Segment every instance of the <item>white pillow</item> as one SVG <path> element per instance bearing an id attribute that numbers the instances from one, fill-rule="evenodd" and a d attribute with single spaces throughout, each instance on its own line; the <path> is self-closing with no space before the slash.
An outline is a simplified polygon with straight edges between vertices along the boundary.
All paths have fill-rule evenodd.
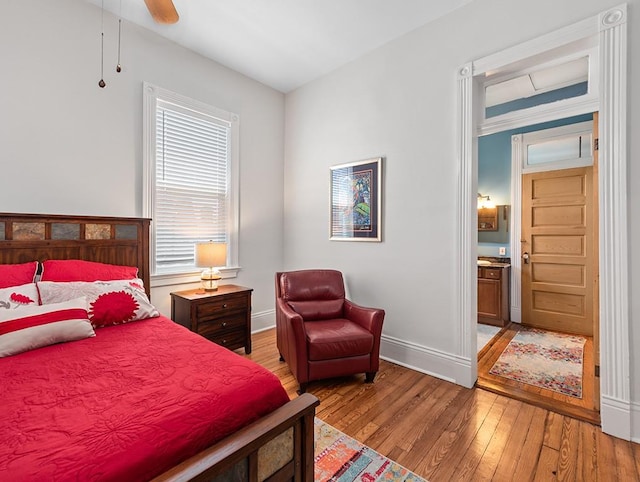
<path id="1" fill-rule="evenodd" d="M 0 311 L 4 311 L 6 309 L 11 309 L 27 305 L 38 305 L 38 292 L 35 283 L 30 283 L 28 284 L 0 289 Z"/>
<path id="2" fill-rule="evenodd" d="M 64 301 L 82 296 L 86 297 L 88 302 L 88 312 L 89 318 L 95 328 L 126 323 L 132 321 L 158 316 L 159 312 L 150 302 L 144 290 L 143 281 L 138 279 L 130 280 L 101 281 L 89 282 L 38 282 L 38 288 L 42 304 L 46 304 Z"/>
<path id="3" fill-rule="evenodd" d="M 0 310 L 0 357 L 13 355 L 52 344 L 77 340 L 89 337 L 96 336 L 88 317 L 87 308 L 87 301 L 84 297 L 65 302 L 40 306 L 36 305 L 19 307 L 11 310 Z"/>

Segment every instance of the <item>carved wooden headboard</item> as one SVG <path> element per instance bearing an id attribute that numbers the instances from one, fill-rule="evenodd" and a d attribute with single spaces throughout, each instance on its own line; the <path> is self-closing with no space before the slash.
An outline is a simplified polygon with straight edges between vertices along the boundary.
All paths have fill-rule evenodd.
<path id="1" fill-rule="evenodd" d="M 149 248 L 149 229 L 150 219 L 136 218 L 26 214 L 14 214 L 0 213 L 0 264 L 23 263 L 36 260 L 43 261 L 50 259 L 78 259 L 112 264 L 139 267 L 139 277 L 144 281 L 146 292 L 150 293 Z"/>

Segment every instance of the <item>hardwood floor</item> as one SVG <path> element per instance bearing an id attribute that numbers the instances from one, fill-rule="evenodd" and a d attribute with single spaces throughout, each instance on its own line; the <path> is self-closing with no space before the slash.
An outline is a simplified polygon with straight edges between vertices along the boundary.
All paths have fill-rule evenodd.
<path id="1" fill-rule="evenodd" d="M 597 409 L 599 399 L 598 386 L 594 371 L 594 361 L 593 338 L 588 337 L 584 349 L 583 395 L 580 399 L 512 380 L 490 374 L 489 371 L 493 366 L 510 341 L 521 328 L 518 324 L 513 323 L 501 330 L 498 337 L 494 337 L 492 344 L 484 348 L 478 355 L 478 375 L 477 386 L 504 395 L 589 422 L 600 425 L 600 415 Z"/>
<path id="2" fill-rule="evenodd" d="M 547 481 L 556 480 L 587 481 L 640 481 L 640 446 L 603 434 L 599 427 L 481 389 L 467 389 L 382 360 L 381 367 L 374 384 L 363 384 L 364 375 L 310 383 L 308 391 L 321 399 L 316 416 L 432 482 L 447 481 Z M 297 384 L 285 363 L 280 362 L 275 342 L 275 329 L 253 335 L 253 353 L 245 356 L 261 364 L 277 375 L 292 398 L 296 396 Z"/>

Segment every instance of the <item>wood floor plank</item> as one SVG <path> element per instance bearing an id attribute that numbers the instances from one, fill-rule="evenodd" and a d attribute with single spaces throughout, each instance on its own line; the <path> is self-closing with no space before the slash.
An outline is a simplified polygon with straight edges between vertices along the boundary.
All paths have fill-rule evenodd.
<path id="1" fill-rule="evenodd" d="M 516 420 L 507 440 L 505 448 L 501 454 L 500 463 L 496 470 L 494 478 L 497 480 L 507 480 L 511 478 L 515 472 L 519 460 L 523 452 L 526 438 L 533 420 L 534 412 L 536 407 L 529 405 L 525 405 L 520 408 Z M 540 447 L 538 446 L 533 454 L 526 454 L 527 457 L 531 456 L 537 460 L 539 456 Z"/>
<path id="2" fill-rule="evenodd" d="M 634 461 L 636 469 L 638 480 L 640 480 L 640 444 L 634 443 L 632 443 L 632 449 L 634 456 Z"/>
<path id="3" fill-rule="evenodd" d="M 443 396 L 450 392 L 445 383 L 441 383 L 432 391 L 422 391 L 417 395 L 411 397 L 393 417 L 388 419 L 378 430 L 364 441 L 368 444 L 373 444 L 379 447 L 382 451 L 391 450 L 395 445 L 406 451 L 412 450 L 413 445 L 422 432 L 422 427 L 414 422 L 415 420 L 424 418 L 434 406 L 441 402 Z M 390 435 L 397 430 L 402 431 L 404 435 L 403 439 L 398 442 Z"/>
<path id="4" fill-rule="evenodd" d="M 464 457 L 487 417 L 495 401 L 496 396 L 490 397 L 480 392 L 477 392 L 478 396 L 476 400 L 476 404 L 470 406 L 456 417 L 447 428 L 448 435 L 440 438 L 443 442 L 440 446 L 437 441 L 434 447 L 440 458 L 446 458 L 447 464 L 438 463 L 436 469 L 430 474 L 429 478 L 435 480 L 451 480 L 464 462 Z"/>
<path id="5" fill-rule="evenodd" d="M 520 402 L 513 400 L 509 400 L 492 438 L 487 447 L 474 473 L 470 480 L 492 480 L 497 469 L 508 440 L 510 434 L 513 428 L 519 412 L 522 407 Z"/>
<path id="6" fill-rule="evenodd" d="M 606 435 L 599 431 L 598 431 L 596 440 L 597 444 L 597 453 L 598 455 L 596 471 L 597 476 L 596 479 L 604 482 L 610 480 L 613 476 L 617 476 L 615 468 L 616 458 L 614 444 L 614 438 Z"/>
<path id="7" fill-rule="evenodd" d="M 309 383 L 308 391 L 321 399 L 316 416 L 432 482 L 449 481 L 492 481 L 513 480 L 517 482 L 563 480 L 592 481 L 639 481 L 640 450 L 638 444 L 618 440 L 602 433 L 599 427 L 484 390 L 466 388 L 381 360 L 380 371 L 373 384 L 365 384 L 363 375 Z M 298 386 L 286 363 L 280 362 L 275 343 L 275 329 L 253 335 L 253 353 L 246 356 L 241 349 L 237 353 L 260 363 L 278 376 L 290 397 L 295 398 Z"/>
<path id="8" fill-rule="evenodd" d="M 563 416 L 555 412 L 549 411 L 546 416 L 545 433 L 543 443 L 546 446 L 559 451 L 561 446 L 563 422 Z"/>
<path id="9" fill-rule="evenodd" d="M 550 447 L 543 445 L 538 459 L 538 463 L 535 469 L 533 480 L 536 482 L 548 482 L 557 480 L 557 471 L 559 456 L 559 451 Z"/>
<path id="10" fill-rule="evenodd" d="M 596 427 L 590 424 L 582 424 L 579 426 L 580 432 L 579 444 L 577 452 L 577 480 L 593 481 L 597 480 L 597 438 Z"/>
<path id="11" fill-rule="evenodd" d="M 559 452 L 558 471 L 558 481 L 576 481 L 578 456 L 577 452 L 579 444 L 580 432 L 578 420 L 565 416 L 563 419 L 563 427 L 561 444 Z"/>
<path id="12" fill-rule="evenodd" d="M 426 426 L 422 434 L 416 441 L 413 450 L 417 453 L 416 468 L 419 473 L 428 478 L 430 477 L 430 472 L 436 469 L 443 451 L 445 450 L 452 433 L 450 427 L 457 415 L 467 408 L 472 407 L 476 405 L 477 397 L 472 390 L 459 391 L 457 396 L 443 409 L 439 410 L 440 413 L 436 419 L 431 418 L 431 423 Z"/>
<path id="13" fill-rule="evenodd" d="M 630 442 L 622 440 L 623 439 L 614 438 L 614 451 L 615 455 L 618 480 L 625 481 L 632 481 L 639 480 L 638 475 L 634 461 L 634 456 L 632 447 Z"/>
<path id="14" fill-rule="evenodd" d="M 519 481 L 530 480 L 536 471 L 536 467 L 539 462 L 539 460 L 546 429 L 546 411 L 538 407 L 533 407 L 533 411 L 531 420 L 522 449 L 513 473 L 513 478 Z"/>
<path id="15" fill-rule="evenodd" d="M 509 400 L 504 397 L 497 396 L 488 414 L 484 419 L 475 436 L 464 455 L 461 462 L 456 466 L 453 474 L 450 480 L 462 481 L 471 480 L 488 446 L 496 431 L 499 422 L 504 413 Z"/>

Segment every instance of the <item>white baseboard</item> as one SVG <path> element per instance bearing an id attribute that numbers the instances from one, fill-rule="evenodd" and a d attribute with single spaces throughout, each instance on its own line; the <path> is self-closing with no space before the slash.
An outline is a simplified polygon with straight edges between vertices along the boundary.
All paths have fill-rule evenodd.
<path id="1" fill-rule="evenodd" d="M 471 360 L 465 358 L 385 335 L 381 337 L 381 358 L 396 364 L 469 388 L 473 387 L 476 380 L 471 375 Z"/>
<path id="2" fill-rule="evenodd" d="M 632 434 L 632 408 L 628 402 L 623 401 L 602 395 L 601 398 L 601 411 L 602 429 L 604 433 L 626 440 L 631 440 Z M 635 433 L 636 438 L 639 433 Z"/>
<path id="3" fill-rule="evenodd" d="M 252 334 L 258 333 L 275 327 L 275 309 L 264 311 L 257 313 L 253 313 L 251 319 L 251 330 Z"/>
<path id="4" fill-rule="evenodd" d="M 510 321 L 516 322 L 519 323 L 521 322 L 521 310 L 520 306 L 516 307 L 512 305 L 510 308 Z"/>
<path id="5" fill-rule="evenodd" d="M 471 380 L 470 375 L 471 371 L 470 360 L 416 344 L 388 336 L 382 334 L 381 341 L 381 358 L 388 361 L 422 373 L 470 388 L 475 384 L 475 379 Z M 252 314 L 252 335 L 275 327 L 275 309 Z"/>

